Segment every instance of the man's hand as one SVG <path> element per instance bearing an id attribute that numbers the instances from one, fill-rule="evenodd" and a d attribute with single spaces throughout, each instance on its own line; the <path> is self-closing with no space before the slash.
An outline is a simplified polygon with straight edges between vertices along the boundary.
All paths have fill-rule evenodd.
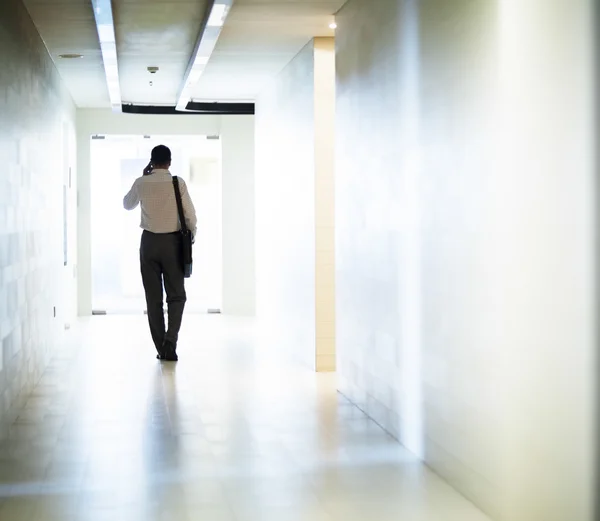
<path id="1" fill-rule="evenodd" d="M 153 169 L 152 161 L 151 163 L 150 161 L 143 171 L 143 175 L 149 175 L 152 173 Z"/>

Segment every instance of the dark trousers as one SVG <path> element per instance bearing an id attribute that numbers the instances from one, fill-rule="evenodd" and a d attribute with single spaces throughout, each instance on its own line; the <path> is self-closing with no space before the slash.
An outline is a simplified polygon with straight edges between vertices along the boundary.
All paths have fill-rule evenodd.
<path id="1" fill-rule="evenodd" d="M 140 250 L 141 273 L 146 297 L 148 318 L 151 334 L 157 351 L 161 352 L 164 340 L 168 340 L 176 344 L 182 320 L 186 299 L 182 258 L 182 238 L 179 233 L 167 234 L 155 234 L 144 230 L 142 236 Z M 165 331 L 165 324 L 163 304 L 163 281 L 167 296 L 168 314 L 168 327 Z"/>

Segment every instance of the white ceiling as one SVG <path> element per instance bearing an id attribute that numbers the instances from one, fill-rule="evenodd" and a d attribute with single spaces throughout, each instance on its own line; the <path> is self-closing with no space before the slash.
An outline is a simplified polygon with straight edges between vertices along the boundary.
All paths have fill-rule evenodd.
<path id="1" fill-rule="evenodd" d="M 216 101 L 253 99 L 271 78 L 283 69 L 311 38 L 317 36 L 333 36 L 334 32 L 328 26 L 334 15 L 347 0 L 236 0 L 224 27 L 216 48 L 203 75 L 192 93 L 193 99 Z M 208 5 L 209 0 L 113 0 L 122 101 L 143 104 L 174 105 Z M 77 106 L 84 108 L 111 107 L 108 93 L 91 0 L 23 0 L 29 11 Z M 83 59 L 63 60 L 57 56 L 66 53 L 79 53 L 85 55 Z M 149 75 L 147 66 L 159 66 L 157 75 Z"/>
<path id="2" fill-rule="evenodd" d="M 208 5 L 208 0 L 118 0 L 113 2 L 122 101 L 142 104 L 175 105 L 186 69 L 194 48 Z M 160 71 L 152 76 L 147 70 L 147 66 L 158 66 Z M 154 86 L 148 85 L 151 80 Z"/>
<path id="3" fill-rule="evenodd" d="M 193 99 L 204 100 L 219 99 L 223 100 L 254 99 L 261 91 L 270 78 L 279 73 L 291 60 L 313 37 L 324 36 L 334 36 L 334 31 L 328 27 L 334 15 L 347 0 L 236 0 L 228 17 L 217 45 L 203 75 L 192 93 Z"/>
<path id="4" fill-rule="evenodd" d="M 67 86 L 77 106 L 84 107 L 110 107 L 110 102 L 91 0 L 23 0 L 47 48 Z M 68 53 L 84 54 L 84 59 L 62 60 L 57 56 Z"/>

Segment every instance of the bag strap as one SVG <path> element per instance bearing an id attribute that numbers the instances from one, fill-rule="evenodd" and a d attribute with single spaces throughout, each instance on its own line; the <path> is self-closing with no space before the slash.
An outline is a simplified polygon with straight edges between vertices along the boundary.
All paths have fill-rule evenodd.
<path id="1" fill-rule="evenodd" d="M 184 234 L 188 232 L 187 226 L 184 215 L 182 200 L 180 190 L 179 181 L 177 176 L 174 176 L 172 180 L 175 194 L 179 217 L 180 222 L 181 230 Z"/>

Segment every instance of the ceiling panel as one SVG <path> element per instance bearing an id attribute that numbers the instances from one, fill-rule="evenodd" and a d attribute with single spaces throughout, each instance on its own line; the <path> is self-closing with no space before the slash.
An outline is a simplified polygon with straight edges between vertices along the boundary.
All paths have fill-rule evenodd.
<path id="1" fill-rule="evenodd" d="M 272 77 L 278 74 L 313 37 L 324 36 L 334 36 L 334 31 L 328 27 L 334 15 L 347 0 L 304 1 L 300 0 L 236 0 L 224 28 L 215 50 L 201 78 L 192 93 L 193 98 L 199 100 L 252 100 L 260 93 Z"/>
<path id="2" fill-rule="evenodd" d="M 193 91 L 193 98 L 200 100 L 251 100 L 261 91 L 270 79 L 281 71 L 313 36 L 333 36 L 334 32 L 328 27 L 334 13 L 341 8 L 346 0 L 236 0 L 206 70 Z M 113 0 L 122 100 L 126 103 L 174 105 L 204 17 L 210 0 Z M 109 98 L 91 0 L 24 0 L 34 22 L 78 107 L 111 107 Z M 61 60 L 58 54 L 77 53 L 85 55 L 82 59 Z M 159 72 L 153 76 L 148 73 L 147 66 L 159 67 Z"/>
<path id="3" fill-rule="evenodd" d="M 109 107 L 110 103 L 92 6 L 90 0 L 23 0 L 45 44 L 77 106 L 82 107 Z M 84 54 L 82 59 L 66 60 L 59 58 L 59 54 L 72 54 Z"/>
<path id="4" fill-rule="evenodd" d="M 114 3 L 114 11 L 122 96 L 124 102 L 133 102 L 143 104 L 175 104 L 187 66 L 193 52 L 200 28 L 208 7 L 208 0 L 120 0 Z M 159 72 L 152 75 L 146 70 L 149 65 L 159 67 Z"/>

